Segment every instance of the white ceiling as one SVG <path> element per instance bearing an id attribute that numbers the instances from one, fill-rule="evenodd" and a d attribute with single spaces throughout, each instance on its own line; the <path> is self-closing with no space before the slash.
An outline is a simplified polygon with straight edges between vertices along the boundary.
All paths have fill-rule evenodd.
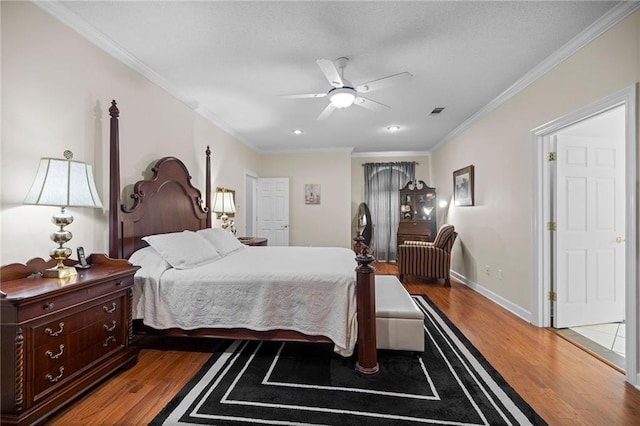
<path id="1" fill-rule="evenodd" d="M 298 1 L 230 1 L 142 2 L 70 1 L 39 5 L 206 116 L 250 146 L 264 152 L 352 149 L 356 152 L 398 151 L 427 151 L 445 140 L 514 85 L 523 85 L 527 76 L 573 39 L 616 6 L 616 2 L 578 1 L 502 1 L 498 2 L 404 1 Z M 319 58 L 334 60 L 343 56 L 351 58 L 344 76 L 355 85 L 404 71 L 412 73 L 412 80 L 398 86 L 369 93 L 365 96 L 392 107 L 379 113 L 356 106 L 335 111 L 326 121 L 316 120 L 329 98 L 305 99 L 282 99 L 281 95 L 301 93 L 323 93 L 332 88 L 316 63 Z M 399 124 L 401 130 L 391 134 L 386 127 Z M 446 108 L 436 117 L 429 114 L 436 107 Z M 291 131 L 301 129 L 305 132 L 297 137 Z"/>

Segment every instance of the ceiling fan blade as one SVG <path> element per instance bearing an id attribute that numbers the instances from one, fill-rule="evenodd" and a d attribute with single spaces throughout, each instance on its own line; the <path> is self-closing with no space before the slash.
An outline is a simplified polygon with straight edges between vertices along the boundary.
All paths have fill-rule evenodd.
<path id="1" fill-rule="evenodd" d="M 325 76 L 328 80 L 332 86 L 340 88 L 344 85 L 339 73 L 335 65 L 332 61 L 324 59 L 318 59 L 316 62 Z"/>
<path id="2" fill-rule="evenodd" d="M 317 120 L 324 120 L 328 118 L 333 112 L 336 108 L 332 103 L 329 103 L 327 106 L 321 113 L 318 117 Z"/>
<path id="3" fill-rule="evenodd" d="M 358 85 L 356 88 L 357 91 L 361 93 L 365 93 L 395 85 L 410 80 L 412 76 L 412 74 L 408 72 L 401 73 L 382 78 Z"/>
<path id="4" fill-rule="evenodd" d="M 358 97 L 354 100 L 354 104 L 371 110 L 378 111 L 383 111 L 390 108 L 389 106 L 363 97 Z"/>
<path id="5" fill-rule="evenodd" d="M 281 95 L 278 97 L 290 99 L 309 98 L 319 98 L 324 97 L 328 94 L 326 93 L 317 93 L 313 94 L 303 94 L 285 95 Z"/>

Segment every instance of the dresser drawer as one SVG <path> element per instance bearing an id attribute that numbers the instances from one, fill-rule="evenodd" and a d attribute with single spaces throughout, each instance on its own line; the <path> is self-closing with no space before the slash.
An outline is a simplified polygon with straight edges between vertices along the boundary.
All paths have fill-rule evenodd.
<path id="1" fill-rule="evenodd" d="M 37 326 L 33 327 L 34 341 L 34 346 L 38 347 L 45 344 L 49 344 L 57 338 L 64 338 L 94 323 L 106 324 L 110 328 L 115 320 L 117 324 L 122 322 L 123 314 L 124 294 L 119 297 L 105 299 L 91 305 L 86 309 L 77 313 L 57 318 Z"/>
<path id="2" fill-rule="evenodd" d="M 27 321 L 38 318 L 45 315 L 49 315 L 82 303 L 88 300 L 112 293 L 117 290 L 133 283 L 133 276 L 128 276 L 125 278 L 119 279 L 105 280 L 104 282 L 75 291 L 63 294 L 59 294 L 39 302 L 30 303 L 26 303 L 19 313 L 19 322 Z"/>
<path id="3" fill-rule="evenodd" d="M 36 401 L 55 391 L 57 387 L 62 386 L 67 382 L 72 379 L 74 375 L 84 369 L 91 369 L 95 363 L 112 352 L 124 347 L 124 339 L 121 333 L 101 337 L 98 342 L 90 346 L 84 346 L 78 349 L 71 349 L 67 358 L 55 360 L 46 363 L 46 367 L 37 368 L 34 379 L 34 400 Z"/>
<path id="4" fill-rule="evenodd" d="M 95 345 L 99 344 L 106 348 L 112 348 L 123 343 L 125 336 L 123 330 L 123 321 L 120 319 L 115 319 L 108 321 L 100 321 L 72 333 L 67 338 L 58 338 L 49 343 L 42 345 L 34 349 L 35 372 L 36 376 L 43 376 L 57 370 L 58 366 L 64 366 L 67 375 L 76 370 L 71 369 L 72 361 L 83 357 L 87 349 Z M 83 363 L 92 362 L 95 358 L 85 359 Z"/>

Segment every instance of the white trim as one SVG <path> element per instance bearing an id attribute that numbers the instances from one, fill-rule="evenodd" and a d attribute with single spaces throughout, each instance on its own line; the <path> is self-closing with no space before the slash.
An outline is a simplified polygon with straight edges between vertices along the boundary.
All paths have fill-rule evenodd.
<path id="1" fill-rule="evenodd" d="M 470 127 L 476 122 L 500 106 L 550 71 L 552 69 L 566 60 L 614 26 L 640 8 L 640 2 L 621 2 L 571 40 L 564 45 L 527 73 L 494 99 L 449 133 L 445 137 L 432 147 L 432 152 L 451 140 Z"/>
<path id="2" fill-rule="evenodd" d="M 618 106 L 625 105 L 626 109 L 625 166 L 626 227 L 625 234 L 626 245 L 625 272 L 625 311 L 627 328 L 626 351 L 626 380 L 637 387 L 640 383 L 637 358 L 639 352 L 638 323 L 640 316 L 638 301 L 637 232 L 637 162 L 637 83 L 593 103 L 531 130 L 532 153 L 532 168 L 533 201 L 532 210 L 532 269 L 531 273 L 532 291 L 532 324 L 539 326 L 550 326 L 550 304 L 545 297 L 550 288 L 550 272 L 546 260 L 547 241 L 543 224 L 546 210 L 545 183 L 544 141 L 552 134 L 566 127 Z"/>
<path id="3" fill-rule="evenodd" d="M 474 282 L 468 279 L 464 276 L 452 270 L 451 269 L 450 274 L 459 281 L 468 287 L 479 293 L 498 305 L 529 323 L 531 322 L 531 313 L 519 306 L 497 294 Z"/>
<path id="4" fill-rule="evenodd" d="M 380 157 L 403 157 L 426 156 L 430 156 L 432 152 L 428 151 L 390 151 L 386 152 L 382 151 L 376 152 L 356 152 L 352 153 L 352 158 Z"/>
<path id="5" fill-rule="evenodd" d="M 354 147 L 350 147 L 340 148 L 336 147 L 334 148 L 322 148 L 300 149 L 271 150 L 267 151 L 259 151 L 263 154 L 266 155 L 275 154 L 273 155 L 284 154 L 297 154 L 320 153 L 352 153 Z"/>

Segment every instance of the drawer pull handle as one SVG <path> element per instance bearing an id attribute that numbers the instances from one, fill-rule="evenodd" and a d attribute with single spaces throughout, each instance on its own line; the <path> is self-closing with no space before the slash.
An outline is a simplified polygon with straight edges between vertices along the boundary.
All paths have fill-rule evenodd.
<path id="1" fill-rule="evenodd" d="M 103 306 L 104 311 L 109 314 L 114 312 L 116 309 L 116 304 L 114 301 L 111 308 L 106 307 L 108 306 Z"/>
<path id="2" fill-rule="evenodd" d="M 120 288 L 121 287 L 122 287 L 124 283 L 122 282 L 124 281 L 119 281 L 116 283 L 116 287 Z"/>
<path id="3" fill-rule="evenodd" d="M 59 347 L 59 351 L 57 354 L 53 354 L 53 352 L 49 350 L 44 353 L 51 359 L 58 359 L 63 354 L 64 350 L 64 346 L 62 343 Z"/>
<path id="4" fill-rule="evenodd" d="M 105 341 L 103 344 L 104 347 L 106 347 L 108 346 L 110 341 L 116 342 L 116 338 L 113 336 L 109 336 Z"/>
<path id="5" fill-rule="evenodd" d="M 104 329 L 108 332 L 112 332 L 116 327 L 116 321 L 114 320 L 112 321 L 112 325 L 110 328 L 107 324 L 103 324 Z"/>
<path id="6" fill-rule="evenodd" d="M 49 382 L 54 383 L 58 381 L 63 377 L 64 372 L 64 368 L 62 365 L 59 369 L 59 373 L 58 376 L 54 377 L 50 374 L 47 374 L 45 377 Z"/>
<path id="7" fill-rule="evenodd" d="M 52 337 L 56 337 L 60 335 L 63 331 L 64 327 L 64 322 L 60 322 L 59 325 L 59 330 L 55 332 L 50 328 L 48 326 L 44 331 L 45 333 Z"/>
<path id="8" fill-rule="evenodd" d="M 49 302 L 43 305 L 43 310 L 48 311 L 53 309 L 54 308 L 54 304 L 51 302 Z"/>

